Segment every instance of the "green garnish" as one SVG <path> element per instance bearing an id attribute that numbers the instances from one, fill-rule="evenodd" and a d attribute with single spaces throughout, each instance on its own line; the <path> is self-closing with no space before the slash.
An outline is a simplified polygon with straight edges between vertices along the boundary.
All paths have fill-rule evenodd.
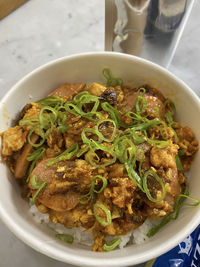
<path id="1" fill-rule="evenodd" d="M 64 160 L 68 160 L 74 157 L 78 151 L 79 149 L 78 143 L 76 143 L 72 145 L 62 153 L 53 159 L 47 162 L 46 165 L 46 166 L 50 166 L 60 161 Z"/>
<path id="2" fill-rule="evenodd" d="M 144 96 L 145 92 L 146 92 L 145 88 L 141 88 L 138 90 L 137 97 L 135 103 L 135 109 L 137 114 L 143 114 L 146 110 L 147 104 L 147 100 Z M 139 94 L 142 92 L 142 95 Z"/>
<path id="3" fill-rule="evenodd" d="M 36 102 L 37 103 L 42 105 L 43 106 L 48 106 L 56 108 L 63 104 L 63 102 L 61 98 L 55 95 L 51 95 L 51 96 L 46 97 Z"/>
<path id="4" fill-rule="evenodd" d="M 98 109 L 100 102 L 98 98 L 98 97 L 91 95 L 87 92 L 82 92 L 78 94 L 77 94 L 75 98 L 71 101 L 67 101 L 64 106 L 66 111 L 67 111 L 75 115 L 84 117 L 85 118 L 92 121 L 97 121 L 102 118 L 101 113 L 96 110 Z M 83 110 L 86 109 L 86 111 Z M 92 105 L 92 109 L 91 107 Z"/>
<path id="5" fill-rule="evenodd" d="M 154 235 L 164 226 L 169 222 L 172 220 L 176 220 L 179 214 L 180 210 L 184 205 L 192 206 L 196 206 L 200 204 L 200 201 L 197 199 L 190 197 L 189 194 L 188 186 L 187 184 L 185 190 L 183 194 L 179 194 L 177 197 L 173 207 L 173 212 L 169 213 L 169 215 L 165 216 L 158 225 L 149 230 L 149 231 L 147 234 L 148 237 L 152 237 Z M 189 204 L 187 203 L 185 204 L 184 201 L 186 198 L 191 200 L 195 202 L 191 204 L 190 202 Z"/>
<path id="6" fill-rule="evenodd" d="M 66 234 L 56 234 L 56 238 L 57 238 L 62 241 L 66 243 L 72 244 L 74 240 L 74 237 L 72 235 Z"/>
<path id="7" fill-rule="evenodd" d="M 80 197 L 80 203 L 82 204 L 86 204 L 93 198 L 93 194 L 95 193 L 99 194 L 99 193 L 103 192 L 103 191 L 107 186 L 107 179 L 104 177 L 100 175 L 95 175 L 97 176 L 94 176 L 92 180 L 90 189 L 88 193 Z M 103 180 L 102 181 L 102 185 L 100 189 L 98 190 L 95 189 L 95 187 L 97 179 Z"/>
<path id="8" fill-rule="evenodd" d="M 47 184 L 47 182 L 42 180 L 39 180 L 38 182 L 38 175 L 32 175 L 30 182 L 31 182 L 31 185 L 33 189 L 37 189 L 37 191 L 35 193 L 32 197 L 32 204 L 34 204 L 36 200 L 37 197 L 42 190 Z"/>
<path id="9" fill-rule="evenodd" d="M 143 187 L 146 194 L 149 200 L 153 202 L 160 202 L 165 198 L 166 194 L 166 189 L 161 178 L 159 177 L 157 173 L 156 174 L 153 170 L 149 170 L 145 172 L 143 178 Z M 149 189 L 148 182 L 148 178 L 149 176 L 153 177 L 158 183 L 162 189 L 162 194 L 160 198 L 156 198 L 152 197 L 151 193 Z"/>
<path id="10" fill-rule="evenodd" d="M 176 162 L 176 163 L 178 171 L 183 171 L 183 168 L 181 160 L 178 154 L 175 156 Z"/>
<path id="11" fill-rule="evenodd" d="M 27 157 L 28 162 L 29 161 L 33 161 L 32 162 L 30 166 L 28 172 L 28 176 L 26 182 L 29 182 L 30 176 L 31 173 L 35 166 L 37 162 L 37 161 L 41 159 L 46 149 L 42 147 L 42 148 L 36 150 L 32 152 L 32 154 Z"/>
<path id="12" fill-rule="evenodd" d="M 103 245 L 103 250 L 106 251 L 110 251 L 116 248 L 122 241 L 123 240 L 119 237 L 117 238 L 115 238 L 112 240 Z"/>
<path id="13" fill-rule="evenodd" d="M 96 127 L 96 131 L 100 134 L 97 134 L 101 137 L 100 138 L 102 141 L 111 142 L 114 140 L 116 133 L 116 125 L 114 121 L 110 119 L 102 119 L 97 123 Z M 102 127 L 103 124 L 107 124 L 110 123 L 114 126 L 113 127 L 112 133 L 110 138 L 106 138 L 102 133 L 99 128 Z"/>
<path id="14" fill-rule="evenodd" d="M 106 79 L 106 86 L 113 86 L 113 87 L 117 86 L 121 86 L 123 83 L 122 79 L 117 77 L 112 76 L 112 74 L 109 68 L 104 68 L 102 72 L 104 76 Z"/>
<path id="15" fill-rule="evenodd" d="M 94 215 L 96 219 L 101 225 L 105 227 L 106 226 L 110 225 L 112 222 L 111 213 L 109 209 L 102 203 L 100 202 L 96 202 L 93 207 L 94 211 Z M 99 214 L 98 209 L 101 209 L 103 211 L 106 216 L 106 220 L 103 219 Z"/>

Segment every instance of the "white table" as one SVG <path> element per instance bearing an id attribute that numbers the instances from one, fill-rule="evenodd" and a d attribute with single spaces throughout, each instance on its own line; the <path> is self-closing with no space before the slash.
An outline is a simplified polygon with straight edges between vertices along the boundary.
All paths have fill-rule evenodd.
<path id="1" fill-rule="evenodd" d="M 0 97 L 2 97 L 11 87 L 17 81 L 26 74 L 37 67 L 47 62 L 56 58 L 75 53 L 93 51 L 100 51 L 104 50 L 104 0 L 87 0 L 89 1 L 79 0 L 74 1 L 68 0 L 31 0 L 2 20 L 0 22 Z M 200 88 L 199 84 L 200 70 L 200 2 L 196 0 L 193 10 L 176 53 L 173 61 L 169 69 L 176 75 L 183 80 L 200 96 Z M 19 241 L 0 221 L 0 267 L 46 267 L 70 267 L 71 265 L 55 261 L 35 251 Z"/>

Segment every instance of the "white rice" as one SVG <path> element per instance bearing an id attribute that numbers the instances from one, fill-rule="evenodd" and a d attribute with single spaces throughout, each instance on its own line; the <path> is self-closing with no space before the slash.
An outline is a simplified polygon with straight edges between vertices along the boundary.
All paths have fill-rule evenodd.
<path id="1" fill-rule="evenodd" d="M 44 214 L 40 213 L 35 205 L 32 205 L 29 210 L 30 214 L 32 215 L 35 222 L 39 224 L 45 224 L 57 233 L 62 234 L 68 234 L 72 235 L 74 239 L 74 243 L 88 246 L 92 247 L 93 241 L 92 232 L 84 232 L 83 234 L 84 228 L 81 228 L 83 227 L 69 229 L 65 227 L 63 225 L 59 223 L 55 224 L 50 221 L 49 216 L 48 214 Z M 127 235 L 121 236 L 122 241 L 119 246 L 120 249 L 124 248 L 127 244 L 141 244 L 148 241 L 149 238 L 146 235 L 151 228 L 159 222 L 153 222 L 148 219 L 140 226 L 140 227 L 129 232 Z M 112 237 L 114 236 L 107 236 L 106 239 L 108 241 L 114 238 Z"/>

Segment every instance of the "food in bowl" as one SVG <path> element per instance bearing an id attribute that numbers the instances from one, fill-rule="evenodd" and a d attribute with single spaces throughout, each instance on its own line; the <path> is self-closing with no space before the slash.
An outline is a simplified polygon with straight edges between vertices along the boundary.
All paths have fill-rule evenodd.
<path id="1" fill-rule="evenodd" d="M 105 69 L 104 74 L 107 80 L 106 84 L 94 83 L 87 85 L 85 83 L 75 84 L 66 83 L 53 91 L 45 98 L 28 104 L 23 108 L 18 117 L 15 126 L 2 133 L 2 157 L 23 189 L 22 193 L 23 197 L 32 201 L 41 213 L 47 214 L 54 224 L 61 223 L 67 228 L 83 227 L 85 232 L 92 232 L 94 241 L 92 251 L 110 251 L 120 244 L 122 237 L 132 230 L 140 227 L 148 219 L 154 220 L 160 219 L 162 220 L 147 233 L 149 237 L 153 235 L 164 225 L 171 220 L 176 219 L 185 198 L 189 198 L 188 193 L 188 182 L 184 172 L 190 169 L 193 158 L 198 149 L 198 142 L 190 128 L 174 121 L 175 107 L 171 101 L 165 98 L 160 91 L 147 85 L 135 89 L 122 84 L 122 80 L 111 76 L 110 70 Z M 66 242 L 73 243 L 73 237 L 65 234 L 58 234 L 57 237 Z M 194 205 L 200 203 L 195 200 Z"/>

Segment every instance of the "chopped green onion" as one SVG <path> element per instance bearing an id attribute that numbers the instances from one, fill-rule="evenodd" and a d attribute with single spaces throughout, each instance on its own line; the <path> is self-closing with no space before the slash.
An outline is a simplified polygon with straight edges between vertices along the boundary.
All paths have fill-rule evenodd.
<path id="1" fill-rule="evenodd" d="M 31 166 L 29 168 L 28 172 L 28 176 L 26 182 L 29 182 L 30 175 L 35 166 L 37 161 L 42 158 L 43 155 L 46 149 L 42 147 L 42 148 L 35 150 L 32 154 L 27 157 L 28 162 L 29 161 L 32 161 Z"/>
<path id="2" fill-rule="evenodd" d="M 178 155 L 181 157 L 185 155 L 185 151 L 183 149 L 179 149 L 178 151 Z"/>
<path id="3" fill-rule="evenodd" d="M 164 115 L 165 119 L 170 126 L 172 127 L 172 126 L 174 122 L 172 116 L 170 112 L 166 111 Z"/>
<path id="4" fill-rule="evenodd" d="M 32 152 L 32 154 L 27 157 L 27 160 L 30 161 L 35 161 L 36 159 L 36 161 L 41 158 L 46 149 L 42 147 L 42 148 L 36 150 Z"/>
<path id="5" fill-rule="evenodd" d="M 161 120 L 160 119 L 160 124 L 162 125 L 156 126 L 159 128 L 161 135 L 163 138 L 164 139 L 166 139 L 164 140 L 168 139 L 168 135 L 167 126 L 165 122 Z"/>
<path id="6" fill-rule="evenodd" d="M 200 201 L 197 199 L 189 197 L 189 193 L 188 186 L 187 184 L 185 190 L 183 194 L 179 194 L 177 197 L 173 207 L 173 212 L 172 212 L 168 215 L 163 218 L 160 223 L 151 229 L 149 231 L 147 234 L 148 237 L 152 237 L 154 235 L 164 226 L 169 222 L 172 220 L 176 220 L 178 217 L 181 207 L 184 205 L 196 206 L 200 204 Z M 187 198 L 190 199 L 196 202 L 193 203 L 195 204 L 184 204 L 184 200 Z"/>
<path id="7" fill-rule="evenodd" d="M 33 189 L 37 189 L 37 190 L 33 196 L 32 197 L 32 204 L 34 204 L 38 195 L 47 184 L 47 182 L 42 180 L 38 181 L 38 175 L 32 175 L 30 182 L 31 182 L 31 185 Z"/>
<path id="8" fill-rule="evenodd" d="M 102 191 L 106 188 L 107 184 L 107 179 L 104 177 L 100 175 L 95 175 L 97 176 L 94 176 L 92 180 L 90 189 L 88 193 L 82 196 L 81 196 L 79 200 L 81 204 L 86 204 L 93 198 L 93 194 L 94 192 L 100 194 L 98 193 L 104 192 Z M 101 179 L 103 184 L 102 183 L 102 187 L 98 190 L 95 189 L 95 185 L 97 178 Z"/>
<path id="9" fill-rule="evenodd" d="M 143 178 L 143 187 L 146 194 L 149 200 L 153 202 L 160 202 L 165 198 L 166 194 L 166 189 L 162 180 L 153 170 L 149 170 L 145 172 Z M 153 198 L 148 187 L 148 176 L 150 176 L 154 178 L 155 178 L 155 179 L 160 185 L 162 189 L 162 196 L 159 198 Z"/>
<path id="10" fill-rule="evenodd" d="M 94 215 L 97 221 L 103 226 L 107 226 L 111 224 L 112 222 L 111 213 L 109 209 L 102 203 L 100 202 L 96 202 L 94 205 Z M 106 220 L 103 220 L 101 216 L 99 214 L 98 209 L 99 209 L 103 210 L 106 216 Z"/>
<path id="11" fill-rule="evenodd" d="M 174 104 L 171 100 L 167 99 L 166 100 L 164 103 L 165 109 L 167 109 L 169 113 L 170 113 L 172 117 L 175 115 L 176 111 L 175 105 Z"/>
<path id="12" fill-rule="evenodd" d="M 98 137 L 98 138 L 97 142 L 101 142 L 102 140 L 100 133 L 100 132 L 95 129 L 91 128 L 84 128 L 81 134 L 81 136 L 83 143 L 87 144 L 91 144 L 92 141 L 90 140 L 93 140 L 86 137 L 86 133 L 90 133 L 94 135 L 97 135 Z"/>
<path id="13" fill-rule="evenodd" d="M 101 106 L 104 111 L 108 112 L 111 118 L 114 122 L 117 128 L 121 127 L 120 126 L 120 121 L 121 123 L 120 116 L 120 112 L 112 106 L 107 102 L 103 102 L 102 104 L 101 102 Z"/>
<path id="14" fill-rule="evenodd" d="M 71 125 L 67 125 L 65 124 L 67 117 L 67 116 L 65 112 L 59 112 L 58 115 L 58 125 L 57 129 L 60 131 L 58 132 L 65 133 L 66 131 L 70 126 Z M 62 106 L 61 108 L 63 108 Z"/>
<path id="15" fill-rule="evenodd" d="M 155 140 L 151 139 L 147 137 L 145 137 L 145 139 L 148 143 L 153 145 L 157 147 L 158 148 L 165 148 L 169 146 L 170 145 L 169 141 Z"/>
<path id="16" fill-rule="evenodd" d="M 130 128 L 135 131 L 142 130 L 147 130 L 155 125 L 159 124 L 160 122 L 161 121 L 157 118 L 156 118 L 152 120 L 148 120 L 147 122 L 133 126 L 133 127 Z"/>
<path id="17" fill-rule="evenodd" d="M 83 195 L 79 198 L 79 202 L 84 205 L 86 204 L 92 199 L 93 195 L 90 191 L 88 193 Z"/>
<path id="18" fill-rule="evenodd" d="M 98 135 L 101 139 L 102 140 L 108 142 L 112 142 L 114 140 L 116 132 L 116 124 L 113 120 L 109 119 L 103 119 L 99 121 L 96 126 L 96 130 L 99 134 Z M 109 139 L 104 136 L 99 129 L 101 127 L 99 126 L 105 123 L 108 123 L 109 122 L 113 124 L 113 129 L 111 137 Z"/>
<path id="19" fill-rule="evenodd" d="M 74 96 L 73 101 L 77 103 L 80 102 L 80 98 L 84 95 L 86 97 L 90 95 L 91 94 L 87 91 L 83 91 Z"/>
<path id="20" fill-rule="evenodd" d="M 125 162 L 125 164 L 124 164 L 128 174 L 129 178 L 135 183 L 136 183 L 139 188 L 143 191 L 144 191 L 142 185 L 142 180 L 141 178 L 133 168 L 133 165 L 131 164 L 131 160 L 130 162 Z"/>
<path id="21" fill-rule="evenodd" d="M 107 179 L 104 177 L 100 175 L 96 175 L 95 177 L 94 175 L 92 182 L 92 186 L 90 187 L 92 187 L 94 192 L 99 194 L 99 193 L 103 192 L 103 191 L 107 186 Z M 95 183 L 97 179 L 97 178 L 101 179 L 103 184 L 102 183 L 102 187 L 98 190 L 95 189 Z"/>
<path id="22" fill-rule="evenodd" d="M 39 125 L 39 121 L 38 118 L 24 118 L 19 121 L 19 126 L 23 126 L 21 127 L 26 126 L 34 126 L 32 127 Z"/>
<path id="23" fill-rule="evenodd" d="M 106 79 L 106 86 L 112 86 L 114 87 L 119 85 L 121 86 L 123 82 L 121 78 L 113 77 L 111 72 L 109 68 L 104 68 L 102 72 L 103 72 L 103 74 Z"/>
<path id="24" fill-rule="evenodd" d="M 48 128 L 52 129 L 56 120 L 57 120 L 58 114 L 57 110 L 49 106 L 45 106 L 43 107 L 42 107 L 39 113 L 38 120 L 39 118 L 40 127 L 43 129 L 50 129 Z"/>
<path id="25" fill-rule="evenodd" d="M 148 231 L 147 235 L 149 238 L 156 234 L 157 232 L 169 222 L 172 220 L 172 217 L 170 213 L 168 216 L 163 217 L 160 223 L 156 226 L 155 226 Z"/>
<path id="26" fill-rule="evenodd" d="M 72 145 L 62 153 L 53 159 L 47 162 L 46 165 L 46 166 L 50 166 L 60 161 L 64 160 L 68 160 L 75 156 L 79 149 L 78 143 L 76 143 Z"/>
<path id="27" fill-rule="evenodd" d="M 103 145 L 99 144 L 93 140 L 91 140 L 90 147 L 90 151 L 88 153 L 88 159 L 90 164 L 94 167 L 99 168 L 108 166 L 112 164 L 116 161 L 116 156 L 113 150 Z M 98 150 L 105 152 L 107 154 L 109 154 L 113 157 L 105 162 L 107 163 L 98 164 L 100 160 L 97 154 L 94 152 Z M 97 160 L 94 159 L 97 158 Z"/>
<path id="28" fill-rule="evenodd" d="M 56 237 L 62 241 L 66 243 L 72 244 L 74 240 L 73 236 L 68 234 L 56 234 Z"/>
<path id="29" fill-rule="evenodd" d="M 137 114 L 141 114 L 145 112 L 146 110 L 147 104 L 147 100 L 144 96 L 138 95 L 136 99 L 135 106 L 136 112 Z"/>
<path id="30" fill-rule="evenodd" d="M 188 196 L 190 195 L 179 194 L 179 197 L 183 197 L 192 201 L 194 201 L 194 203 L 184 203 L 185 206 L 198 206 L 200 203 L 200 201 L 198 199 Z"/>
<path id="31" fill-rule="evenodd" d="M 34 143 L 31 141 L 31 137 L 34 132 L 36 128 L 37 127 L 35 127 L 31 129 L 28 134 L 27 139 L 30 145 L 34 147 L 39 147 L 44 144 L 45 140 L 46 140 L 46 136 L 42 129 L 39 128 L 40 132 L 40 137 L 42 138 L 40 142 L 38 143 Z"/>
<path id="32" fill-rule="evenodd" d="M 83 148 L 82 148 L 77 152 L 76 157 L 79 158 L 80 157 L 89 150 L 89 146 L 87 145 Z"/>
<path id="33" fill-rule="evenodd" d="M 142 177 L 143 176 L 142 171 L 141 167 L 142 168 L 143 161 L 144 163 L 145 155 L 144 150 L 140 149 L 138 149 L 138 154 L 140 158 L 139 163 L 139 165 L 138 169 L 140 177 Z"/>
<path id="34" fill-rule="evenodd" d="M 146 89 L 144 87 L 140 87 L 142 88 L 139 88 L 137 92 L 138 94 L 141 93 L 143 97 L 146 92 Z"/>
<path id="35" fill-rule="evenodd" d="M 175 156 L 176 162 L 177 167 L 178 171 L 183 171 L 184 170 L 183 167 L 181 159 L 181 157 L 185 155 L 185 154 L 184 150 L 180 149 L 179 151 L 178 149 L 178 154 Z"/>
<path id="36" fill-rule="evenodd" d="M 178 171 L 183 171 L 183 168 L 181 160 L 178 154 L 175 156 L 176 162 L 176 164 Z"/>
<path id="37" fill-rule="evenodd" d="M 141 115 L 136 113 L 132 111 L 130 111 L 124 114 L 126 115 L 133 120 L 134 124 L 141 123 L 143 123 L 149 121 L 146 117 L 142 116 Z"/>
<path id="38" fill-rule="evenodd" d="M 35 103 L 38 103 L 44 106 L 49 106 L 57 108 L 58 106 L 62 105 L 63 101 L 61 98 L 55 95 L 50 95 L 52 96 L 49 96 L 38 101 Z"/>
<path id="39" fill-rule="evenodd" d="M 100 104 L 98 97 L 91 95 L 87 92 L 81 92 L 71 101 L 66 102 L 65 106 L 64 106 L 66 110 L 67 111 L 75 115 L 84 117 L 92 121 L 96 121 L 102 118 L 102 116 L 100 112 L 97 112 L 98 106 L 99 108 L 99 102 Z M 86 104 L 90 104 L 88 105 L 94 104 L 91 110 L 86 112 L 84 111 L 83 110 L 83 109 Z M 97 118 L 97 119 L 93 117 L 96 116 Z"/>
<path id="40" fill-rule="evenodd" d="M 104 244 L 103 249 L 105 251 L 110 251 L 116 248 L 122 241 L 122 240 L 119 236 L 118 238 L 114 238 L 114 239 L 108 242 L 106 243 L 108 244 Z"/>
<path id="41" fill-rule="evenodd" d="M 128 129 L 124 131 L 125 136 L 130 137 L 132 137 L 134 141 L 135 144 L 137 145 L 142 143 L 145 142 L 145 137 L 141 135 L 141 136 L 137 134 L 137 131 L 135 131 L 132 129 Z"/>
<path id="42" fill-rule="evenodd" d="M 121 163 L 124 163 L 128 161 L 133 159 L 133 157 L 136 153 L 136 149 L 135 145 L 131 140 L 126 137 L 128 136 L 123 136 L 119 137 L 119 136 L 115 139 L 114 143 L 115 153 L 117 157 Z M 134 165 L 133 162 L 132 164 Z M 136 158 L 135 159 L 136 161 Z"/>

